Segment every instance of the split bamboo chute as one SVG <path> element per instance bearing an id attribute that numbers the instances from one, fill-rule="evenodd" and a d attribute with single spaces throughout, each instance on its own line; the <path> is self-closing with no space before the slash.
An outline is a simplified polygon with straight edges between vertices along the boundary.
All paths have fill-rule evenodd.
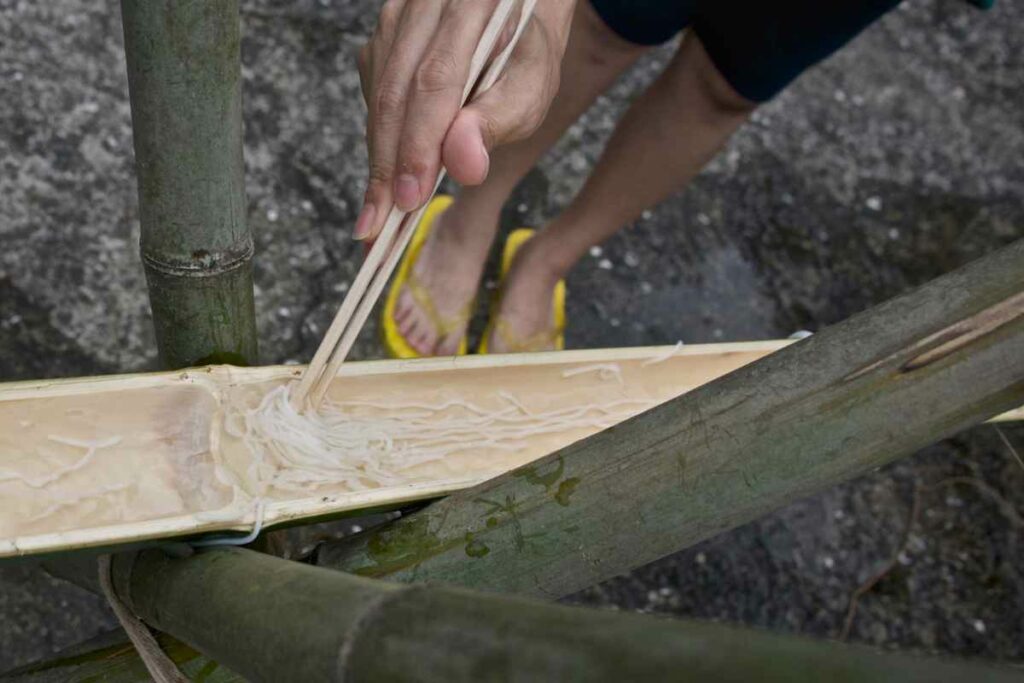
<path id="1" fill-rule="evenodd" d="M 258 521 L 265 526 L 371 509 L 393 508 L 471 486 L 536 459 L 773 352 L 789 341 L 760 342 L 347 363 L 326 393 L 326 404 L 353 427 L 340 424 L 337 432 L 349 439 L 358 425 L 395 426 L 390 435 L 366 433 L 362 442 L 339 445 L 332 459 L 312 466 L 300 446 L 277 432 L 248 438 L 244 420 L 303 372 L 296 366 L 249 368 L 219 366 L 163 373 L 0 384 L 0 493 L 5 505 L 0 517 L 0 557 L 129 544 L 147 540 L 233 531 L 250 532 Z M 344 467 L 369 473 L 368 478 L 342 476 Z M 331 439 L 330 423 L 323 423 L 321 438 Z M 1000 419 L 1024 419 L 1020 409 Z M 405 455 L 417 455 L 423 462 L 402 462 Z M 407 421 L 405 433 L 393 421 Z"/>

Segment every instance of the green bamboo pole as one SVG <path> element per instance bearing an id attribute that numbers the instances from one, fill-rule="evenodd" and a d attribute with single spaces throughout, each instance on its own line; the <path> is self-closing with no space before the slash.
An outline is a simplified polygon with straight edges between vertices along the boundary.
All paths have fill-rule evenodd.
<path id="1" fill-rule="evenodd" d="M 1019 673 L 987 665 L 887 654 L 868 649 L 711 624 L 562 606 L 444 587 L 408 586 L 365 579 L 238 549 L 220 549 L 183 559 L 171 559 L 157 550 L 116 558 L 114 576 L 119 592 L 147 623 L 185 640 L 250 681 L 417 681 L 423 683 L 461 681 L 637 681 L 641 680 L 716 681 L 1002 681 L 1019 680 Z M 116 677 L 107 668 L 103 681 L 136 680 Z M 47 680 L 27 673 L 26 681 Z M 71 680 L 83 680 L 81 668 Z"/>
<path id="2" fill-rule="evenodd" d="M 166 367 L 181 367 L 214 363 L 249 364 L 255 362 L 257 351 L 251 265 L 253 244 L 246 220 L 242 150 L 240 46 L 238 1 L 121 0 L 130 93 L 141 224 L 141 248 L 159 351 Z"/>
<path id="3" fill-rule="evenodd" d="M 26 683 L 152 683 L 152 678 L 123 631 L 110 631 L 59 653 L 40 663 L 28 665 L 0 675 L 0 681 Z M 246 683 L 244 678 L 207 658 L 173 637 L 157 633 L 156 637 L 163 651 L 190 680 L 206 683 Z"/>
<path id="4" fill-rule="evenodd" d="M 498 478 L 446 498 L 414 514 L 348 539 L 322 545 L 317 564 L 373 577 L 436 582 L 546 598 L 560 597 L 633 569 L 891 461 L 1024 402 L 1024 243 L 1023 239 L 991 255 L 638 416 Z"/>
<path id="5" fill-rule="evenodd" d="M 552 597 L 567 593 L 738 524 L 796 498 L 855 475 L 1024 401 L 1024 242 L 1018 242 L 997 253 L 615 428 L 572 446 L 540 462 L 433 505 L 394 524 L 361 535 L 354 542 L 329 544 L 319 554 L 322 563 L 403 581 L 438 580 L 491 589 Z M 205 599 L 192 615 L 208 630 L 229 632 L 257 623 L 248 615 L 207 612 Z M 66 680 L 79 680 L 97 667 L 130 666 L 135 654 L 127 651 L 98 663 L 92 658 Z M 148 618 L 166 607 L 156 589 L 133 594 L 134 607 Z M 306 588 L 275 587 L 274 619 L 292 599 L 303 600 Z M 253 584 L 240 578 L 225 585 L 250 591 Z M 209 659 L 197 658 L 203 667 L 216 667 Z M 184 616 L 174 629 L 189 629 Z M 277 633 L 288 632 L 281 620 Z M 155 615 L 154 624 L 168 626 Z"/>

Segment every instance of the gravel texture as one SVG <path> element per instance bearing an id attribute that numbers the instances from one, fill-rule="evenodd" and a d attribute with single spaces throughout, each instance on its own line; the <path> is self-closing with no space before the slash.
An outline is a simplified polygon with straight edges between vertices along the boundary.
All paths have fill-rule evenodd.
<path id="1" fill-rule="evenodd" d="M 772 338 L 833 323 L 1024 235 L 1024 5 L 1004 0 L 987 13 L 953 0 L 911 0 L 760 111 L 686 191 L 653 210 L 581 263 L 568 282 L 571 348 Z M 852 590 L 887 564 L 900 545 L 918 483 L 920 514 L 890 572 L 862 598 L 849 639 L 890 647 L 1024 661 L 1024 551 L 1021 542 L 1024 471 L 992 427 L 981 426 L 906 460 L 573 597 L 573 601 L 624 609 L 722 620 L 818 637 L 839 635 Z M 0 381 L 152 369 L 156 360 L 140 261 L 129 111 L 118 6 L 109 0 L 0 1 Z M 365 178 L 364 117 L 354 53 L 372 29 L 377 3 L 367 0 L 245 0 L 243 12 L 247 184 L 252 228 L 257 239 L 257 305 L 264 363 L 308 360 L 356 270 L 362 248 L 349 237 Z M 41 658 L 113 625 L 100 601 L 25 564 L 0 566 L 0 670 Z M 523 184 L 507 207 L 504 228 L 542 224 L 572 198 L 621 112 L 664 63 L 668 47 L 645 59 L 589 111 Z M 380 356 L 374 322 L 356 347 L 356 358 Z M 1024 426 L 1006 426 L 1004 435 L 1024 452 Z"/>

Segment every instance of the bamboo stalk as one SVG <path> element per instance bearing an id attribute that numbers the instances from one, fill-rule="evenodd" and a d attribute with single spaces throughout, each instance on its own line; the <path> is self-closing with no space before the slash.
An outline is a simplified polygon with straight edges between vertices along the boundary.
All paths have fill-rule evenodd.
<path id="1" fill-rule="evenodd" d="M 122 9 L 138 181 L 142 257 L 146 274 L 157 341 L 163 363 L 170 368 L 217 363 L 248 364 L 256 362 L 257 351 L 251 265 L 253 244 L 246 220 L 242 151 L 240 40 L 238 0 L 187 2 L 122 0 Z"/>
<path id="2" fill-rule="evenodd" d="M 1024 240 L 908 294 L 873 309 L 614 428 L 569 447 L 531 467 L 526 467 L 345 543 L 328 544 L 321 549 L 320 563 L 401 581 L 440 580 L 494 590 L 555 597 L 643 563 L 878 465 L 1024 401 L 1024 313 L 1017 304 L 1024 267 Z M 266 652 L 297 654 L 313 640 L 302 636 L 279 647 L 287 613 L 330 613 L 332 620 L 344 611 L 325 594 L 309 590 L 308 583 L 266 583 L 255 574 L 256 563 L 242 560 L 232 579 L 217 579 L 207 568 L 226 556 L 219 552 L 190 559 L 169 573 L 151 573 L 149 588 L 122 590 L 150 623 L 190 637 L 210 654 L 242 668 L 246 658 L 220 649 L 253 640 Z M 75 658 L 66 668 L 59 661 L 20 680 L 80 680 L 99 671 L 121 671 L 107 680 L 144 680 L 127 673 L 135 658 L 131 651 Z M 671 673 L 677 677 L 702 666 L 744 654 L 757 633 L 740 636 L 727 647 L 712 648 L 702 636 L 699 656 Z M 742 674 L 746 680 L 794 660 L 790 650 L 778 644 L 762 662 Z M 482 621 L 447 631 L 434 622 L 430 628 L 446 637 L 489 629 Z M 217 665 L 199 655 L 192 662 L 218 674 Z M 377 648 L 399 641 L 408 620 Z M 930 673 L 936 681 L 963 673 Z M 301 606 L 309 596 L 318 596 L 306 612 Z M 238 637 L 230 636 L 244 624 L 247 632 Z M 435 651 L 451 653 L 445 641 Z M 813 671 L 816 679 L 836 673 Z"/>
<path id="3" fill-rule="evenodd" d="M 351 576 L 238 549 L 223 549 L 174 560 L 157 551 L 115 558 L 114 576 L 119 592 L 148 623 L 193 645 L 250 681 L 411 681 L 448 683 L 457 680 L 596 681 L 675 680 L 684 681 L 786 681 L 801 680 L 900 681 L 1017 680 L 1018 672 L 981 664 L 890 654 L 868 649 L 718 625 L 555 605 L 443 587 L 403 586 Z M 105 682 L 140 680 L 133 672 L 94 660 L 88 666 L 80 660 L 74 668 L 58 665 L 13 680 L 84 680 L 102 667 Z M 222 668 L 205 667 L 220 680 L 232 680 Z"/>
<path id="4" fill-rule="evenodd" d="M 72 682 L 91 683 L 98 681 L 106 683 L 153 683 L 146 668 L 122 630 L 107 632 L 57 653 L 43 662 L 27 665 L 5 673 L 0 673 L 0 682 L 62 683 Z M 157 640 L 164 652 L 190 680 L 206 683 L 246 683 L 244 678 L 210 660 L 179 640 L 165 634 L 155 633 Z"/>
<path id="5" fill-rule="evenodd" d="M 793 501 L 875 468 L 1024 402 L 1024 239 L 967 266 L 613 427 L 500 477 L 455 494 L 416 513 L 350 539 L 324 545 L 318 564 L 370 576 L 407 581 L 433 581 L 557 599 L 759 517 Z"/>

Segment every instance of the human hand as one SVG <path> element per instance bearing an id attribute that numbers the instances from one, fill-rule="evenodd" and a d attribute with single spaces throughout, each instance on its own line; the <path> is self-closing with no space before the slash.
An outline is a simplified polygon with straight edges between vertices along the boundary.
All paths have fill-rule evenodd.
<path id="1" fill-rule="evenodd" d="M 467 186 L 482 183 L 488 174 L 490 149 L 527 137 L 540 125 L 558 88 L 560 64 L 566 45 L 575 0 L 540 0 L 502 75 L 492 88 L 461 109 L 462 94 L 469 75 L 471 57 L 498 0 L 388 0 L 382 9 L 376 31 L 358 57 L 363 93 L 368 108 L 367 141 L 370 160 L 369 182 L 355 230 L 356 239 L 376 238 L 393 204 L 406 213 L 418 208 L 429 198 L 442 165 L 456 181 Z M 513 12 L 504 43 L 511 36 L 517 14 Z"/>

